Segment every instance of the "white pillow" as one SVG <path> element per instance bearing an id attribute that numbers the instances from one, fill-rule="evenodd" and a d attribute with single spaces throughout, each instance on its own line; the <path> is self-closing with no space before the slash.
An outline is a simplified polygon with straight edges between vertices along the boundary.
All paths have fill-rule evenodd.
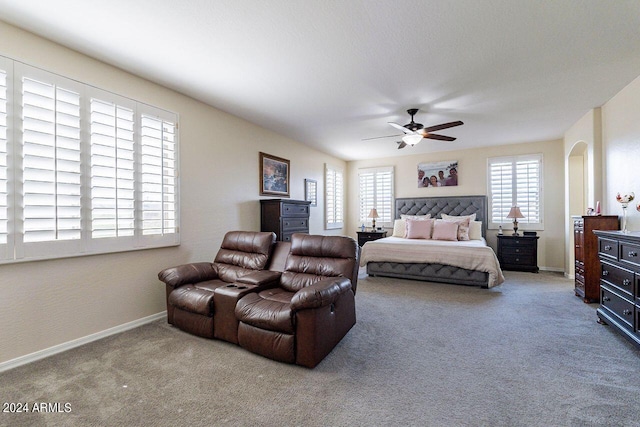
<path id="1" fill-rule="evenodd" d="M 442 213 L 441 216 L 441 218 L 445 220 L 450 219 L 463 219 L 468 217 L 470 221 L 475 221 L 476 219 L 476 213 L 470 214 L 472 215 L 467 215 L 455 216 Z"/>
<path id="2" fill-rule="evenodd" d="M 480 221 L 471 221 L 469 227 L 469 239 L 472 240 L 481 240 L 482 238 L 482 222 Z"/>
<path id="3" fill-rule="evenodd" d="M 421 215 L 413 215 L 401 214 L 401 219 L 405 220 L 409 219 L 416 220 L 424 220 L 429 219 L 431 218 L 431 214 Z"/>
<path id="4" fill-rule="evenodd" d="M 394 222 L 392 237 L 396 237 L 405 238 L 406 236 L 406 221 L 403 219 L 396 219 Z"/>

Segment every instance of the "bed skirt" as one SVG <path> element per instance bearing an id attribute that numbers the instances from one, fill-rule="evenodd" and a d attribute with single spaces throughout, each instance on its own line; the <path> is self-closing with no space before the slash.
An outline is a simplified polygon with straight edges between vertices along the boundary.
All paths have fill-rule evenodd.
<path id="1" fill-rule="evenodd" d="M 454 266 L 439 264 L 421 264 L 407 263 L 385 262 L 368 262 L 366 271 L 369 276 L 377 276 L 398 278 L 466 285 L 479 286 L 484 288 L 488 288 L 489 274 L 485 272 L 470 270 Z"/>

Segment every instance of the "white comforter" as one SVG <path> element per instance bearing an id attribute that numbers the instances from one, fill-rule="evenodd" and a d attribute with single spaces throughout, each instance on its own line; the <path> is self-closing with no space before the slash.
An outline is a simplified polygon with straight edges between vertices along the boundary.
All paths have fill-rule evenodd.
<path id="1" fill-rule="evenodd" d="M 485 240 L 456 241 L 457 242 L 448 241 L 413 239 L 408 239 L 396 237 L 389 237 L 369 242 L 363 246 L 359 265 L 364 266 L 369 262 L 427 263 L 436 263 L 455 266 L 467 269 L 485 272 L 489 274 L 489 287 L 497 286 L 503 282 L 504 278 L 494 251 L 487 245 Z"/>

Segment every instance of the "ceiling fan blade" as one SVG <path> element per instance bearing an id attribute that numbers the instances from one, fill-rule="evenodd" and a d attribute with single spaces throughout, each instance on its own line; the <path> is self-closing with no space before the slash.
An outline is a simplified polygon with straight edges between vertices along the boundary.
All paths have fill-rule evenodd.
<path id="1" fill-rule="evenodd" d="M 398 147 L 398 149 L 401 149 L 407 146 L 407 144 L 403 141 L 398 141 L 395 143 L 399 144 Z"/>
<path id="2" fill-rule="evenodd" d="M 446 136 L 437 134 L 427 133 L 422 136 L 426 138 L 437 140 L 446 141 L 450 142 L 456 140 L 456 138 L 454 137 Z"/>
<path id="3" fill-rule="evenodd" d="M 402 136 L 404 135 L 399 135 L 395 134 L 397 135 L 392 135 L 376 137 L 366 138 L 362 139 L 362 141 L 372 140 L 377 139 L 387 138 L 394 137 Z"/>
<path id="4" fill-rule="evenodd" d="M 456 122 L 451 122 L 438 125 L 430 126 L 432 127 L 427 127 L 421 130 L 425 133 L 429 133 L 429 132 L 441 130 L 457 126 L 459 126 L 465 124 L 461 121 L 454 121 Z"/>
<path id="5" fill-rule="evenodd" d="M 403 126 L 393 122 L 388 122 L 388 124 L 389 124 L 395 128 L 396 128 L 402 131 L 406 134 L 414 134 L 414 132 L 408 129 Z"/>

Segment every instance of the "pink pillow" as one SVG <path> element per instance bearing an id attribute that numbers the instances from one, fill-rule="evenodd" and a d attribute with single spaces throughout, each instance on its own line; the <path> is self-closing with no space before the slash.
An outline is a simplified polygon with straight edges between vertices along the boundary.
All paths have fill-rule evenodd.
<path id="1" fill-rule="evenodd" d="M 470 217 L 461 217 L 447 216 L 447 218 L 443 218 L 444 221 L 451 222 L 455 222 L 457 225 L 458 223 L 457 240 L 466 241 L 470 240 L 469 232 L 470 228 Z"/>
<path id="2" fill-rule="evenodd" d="M 439 240 L 458 241 L 458 225 L 456 222 L 452 222 L 441 220 L 436 220 L 434 225 L 432 239 Z"/>
<path id="3" fill-rule="evenodd" d="M 418 220 L 406 219 L 406 238 L 411 239 L 431 239 L 431 233 L 434 220 L 431 219 L 423 220 Z"/>

